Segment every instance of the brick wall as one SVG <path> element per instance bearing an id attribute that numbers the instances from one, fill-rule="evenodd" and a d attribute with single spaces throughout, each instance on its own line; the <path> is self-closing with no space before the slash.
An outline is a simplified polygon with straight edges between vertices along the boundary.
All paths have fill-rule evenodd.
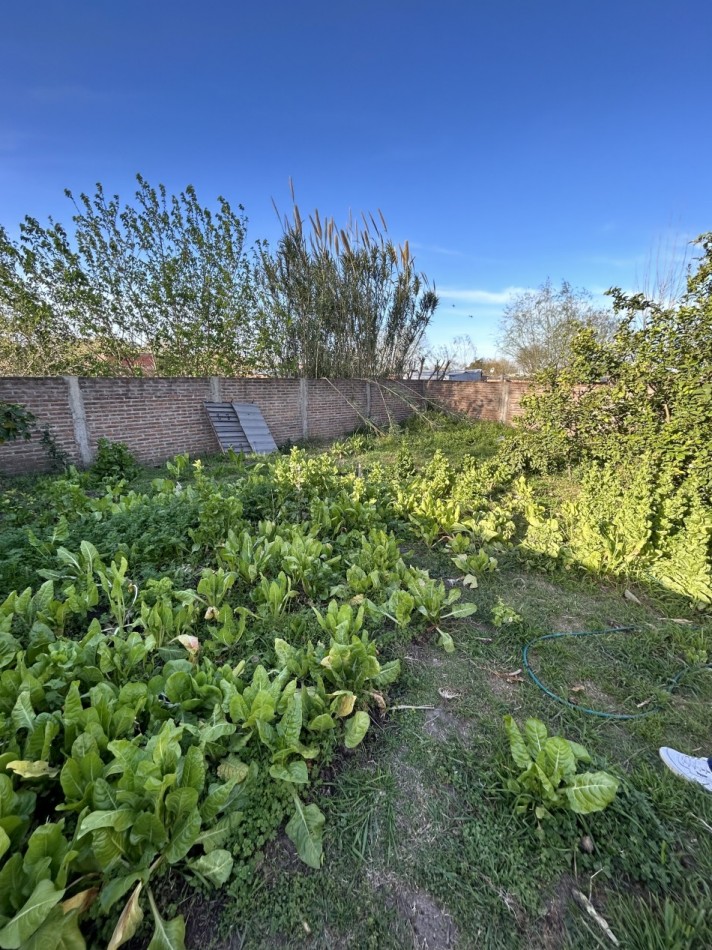
<path id="1" fill-rule="evenodd" d="M 66 452 L 71 464 L 82 465 L 92 460 L 100 437 L 124 442 L 142 463 L 159 463 L 182 451 L 198 456 L 217 452 L 219 448 L 205 413 L 204 401 L 253 402 L 259 406 L 278 446 L 308 438 L 327 439 L 347 434 L 372 419 L 379 427 L 402 421 L 427 402 L 480 419 L 508 422 L 518 413 L 521 396 L 530 386 L 525 382 L 459 382 L 267 379 L 167 378 L 0 378 L 0 402 L 21 403 L 36 416 L 41 427 L 47 426 L 62 451 Z M 0 471 L 11 475 L 47 469 L 47 457 L 37 435 L 31 441 L 0 445 Z"/>
<path id="2" fill-rule="evenodd" d="M 371 417 L 378 426 L 386 426 L 393 422 L 400 423 L 412 415 L 416 408 L 421 409 L 425 408 L 425 401 L 423 397 L 423 385 L 421 381 L 403 382 L 388 380 L 370 383 L 371 396 L 370 400 L 371 408 Z"/>
<path id="3" fill-rule="evenodd" d="M 498 380 L 479 382 L 426 381 L 423 385 L 423 392 L 433 405 L 457 412 L 461 412 L 478 419 L 501 422 L 509 424 L 521 413 L 521 397 L 532 387 L 528 380 Z"/>
<path id="4" fill-rule="evenodd" d="M 80 380 L 80 389 L 84 404 L 90 450 L 95 452 L 99 437 L 126 443 L 139 460 L 149 463 L 162 461 L 179 453 L 189 451 L 194 456 L 218 451 L 218 446 L 204 411 L 204 402 L 211 399 L 209 380 L 196 378 L 86 378 Z"/>
<path id="5" fill-rule="evenodd" d="M 21 404 L 36 416 L 41 427 L 47 425 L 59 448 L 66 453 L 73 464 L 81 464 L 81 459 L 75 439 L 74 426 L 69 406 L 68 382 L 62 378 L 0 378 L 0 402 Z M 43 470 L 47 465 L 47 455 L 41 444 L 39 435 L 35 434 L 30 442 L 17 442 L 0 445 L 0 471 L 13 474 Z"/>

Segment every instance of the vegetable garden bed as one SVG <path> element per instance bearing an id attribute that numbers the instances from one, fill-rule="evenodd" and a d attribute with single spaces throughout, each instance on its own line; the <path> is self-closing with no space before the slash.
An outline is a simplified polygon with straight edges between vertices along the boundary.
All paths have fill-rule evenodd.
<path id="1" fill-rule="evenodd" d="M 534 519 L 544 519 L 532 500 L 557 486 L 503 486 L 496 455 L 501 426 L 419 422 L 383 437 L 357 435 L 324 451 L 296 449 L 265 462 L 226 456 L 203 464 L 179 457 L 161 474 L 107 465 L 89 473 L 6 483 L 3 504 L 0 635 L 0 947 L 179 946 L 599 946 L 609 938 L 570 898 L 575 889 L 589 895 L 627 946 L 708 946 L 712 864 L 712 808 L 703 793 L 663 774 L 655 759 L 656 743 L 702 745 L 712 734 L 712 677 L 697 669 L 710 643 L 707 628 L 682 597 L 637 586 L 637 604 L 623 596 L 631 581 L 597 579 L 521 540 Z M 518 814 L 514 783 L 523 767 L 509 756 L 503 716 L 523 721 L 537 715 L 553 733 L 587 747 L 598 771 L 614 774 L 618 793 L 606 811 L 560 807 Z M 654 698 L 662 713 L 630 724 L 594 722 L 549 700 L 520 674 L 523 642 L 554 629 L 604 628 L 634 621 L 642 634 L 541 651 L 539 672 L 569 697 L 628 710 Z M 673 695 L 659 689 L 686 662 L 693 671 Z"/>

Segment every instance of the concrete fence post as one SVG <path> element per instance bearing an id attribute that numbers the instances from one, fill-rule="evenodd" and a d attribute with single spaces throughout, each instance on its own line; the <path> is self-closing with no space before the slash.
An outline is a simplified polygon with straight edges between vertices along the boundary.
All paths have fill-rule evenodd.
<path id="1" fill-rule="evenodd" d="M 93 454 L 90 446 L 85 408 L 78 377 L 74 376 L 64 376 L 68 389 L 68 402 L 73 424 L 75 442 L 82 465 L 90 465 L 93 460 Z"/>
<path id="2" fill-rule="evenodd" d="M 504 424 L 508 423 L 510 388 L 510 381 L 505 379 L 501 381 L 500 400 L 500 416 L 499 421 Z"/>
<path id="3" fill-rule="evenodd" d="M 209 379 L 209 389 L 211 401 L 218 403 L 222 401 L 221 396 L 221 382 L 220 378 L 211 376 Z"/>
<path id="4" fill-rule="evenodd" d="M 305 378 L 299 378 L 299 392 L 298 399 L 299 413 L 301 421 L 302 437 L 304 440 L 308 439 L 309 432 L 308 419 L 308 380 Z"/>
<path id="5" fill-rule="evenodd" d="M 365 396 L 366 400 L 366 418 L 371 420 L 372 412 L 372 403 L 371 382 L 367 380 L 365 384 L 366 390 Z"/>

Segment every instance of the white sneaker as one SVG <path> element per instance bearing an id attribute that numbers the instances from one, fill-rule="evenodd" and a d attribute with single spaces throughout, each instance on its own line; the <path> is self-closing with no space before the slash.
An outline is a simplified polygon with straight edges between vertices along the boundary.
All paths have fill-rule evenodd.
<path id="1" fill-rule="evenodd" d="M 712 792 L 712 768 L 708 759 L 701 757 L 695 757 L 684 754 L 670 748 L 663 747 L 658 750 L 663 762 L 672 772 L 689 781 L 697 783 L 708 791 Z"/>

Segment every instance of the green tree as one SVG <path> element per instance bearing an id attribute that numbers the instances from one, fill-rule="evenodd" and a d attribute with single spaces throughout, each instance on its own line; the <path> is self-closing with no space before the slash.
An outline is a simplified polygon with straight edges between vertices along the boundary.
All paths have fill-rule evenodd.
<path id="1" fill-rule="evenodd" d="M 17 245 L 10 240 L 6 231 L 0 225 L 0 375 L 43 375 L 63 372 L 71 362 L 77 342 L 70 329 L 62 320 L 56 318 L 51 305 L 37 296 L 36 290 L 22 276 L 22 255 Z"/>
<path id="2" fill-rule="evenodd" d="M 339 229 L 332 218 L 323 220 L 316 210 L 306 226 L 295 203 L 292 220 L 284 218 L 283 233 L 273 254 L 264 246 L 261 251 L 260 295 L 264 321 L 272 341 L 272 365 L 280 375 L 303 375 L 309 377 L 358 377 L 401 376 L 411 365 L 425 331 L 439 302 L 423 275 L 418 273 L 407 242 L 398 247 L 387 235 L 385 220 L 362 216 L 362 224 L 350 218 L 346 226 Z"/>
<path id="3" fill-rule="evenodd" d="M 160 375 L 234 375 L 261 362 L 263 337 L 256 328 L 252 267 L 245 247 L 246 221 L 241 205 L 236 213 L 221 196 L 216 213 L 200 204 L 192 185 L 177 195 L 169 195 L 164 185 L 154 188 L 139 174 L 134 204 L 122 204 L 118 195 L 108 197 L 99 183 L 93 196 L 66 193 L 74 205 L 71 233 L 51 218 L 46 226 L 28 216 L 21 226 L 21 241 L 13 243 L 0 234 L 0 310 L 2 317 L 0 348 L 4 371 L 98 375 L 137 373 L 136 359 L 143 349 L 152 351 Z"/>
<path id="4" fill-rule="evenodd" d="M 532 457 L 547 458 L 551 463 L 588 457 L 606 461 L 630 461 L 647 454 L 659 464 L 667 465 L 674 480 L 691 476 L 712 491 L 712 369 L 712 232 L 700 236 L 695 243 L 703 250 L 696 270 L 687 278 L 687 289 L 678 306 L 663 306 L 641 294 L 626 295 L 619 289 L 609 290 L 620 325 L 611 339 L 601 339 L 592 328 L 584 328 L 572 339 L 570 364 L 560 372 L 550 371 L 541 375 L 542 389 L 528 398 L 521 422 Z"/>
<path id="5" fill-rule="evenodd" d="M 611 311 L 593 305 L 591 293 L 583 289 L 577 289 L 564 280 L 558 290 L 548 280 L 535 291 L 527 291 L 519 295 L 506 306 L 503 312 L 499 348 L 504 355 L 511 358 L 525 375 L 532 376 L 544 370 L 560 370 L 570 361 L 572 341 L 582 327 L 590 328 L 598 338 L 606 339 L 615 327 Z"/>

